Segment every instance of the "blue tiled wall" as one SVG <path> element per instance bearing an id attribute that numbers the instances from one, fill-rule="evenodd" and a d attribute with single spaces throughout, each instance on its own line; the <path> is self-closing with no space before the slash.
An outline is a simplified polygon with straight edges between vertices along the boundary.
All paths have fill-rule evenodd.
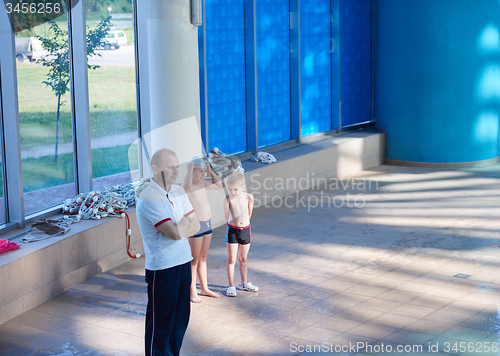
<path id="1" fill-rule="evenodd" d="M 371 0 L 341 0 L 340 4 L 341 36 L 340 58 L 341 62 L 341 123 L 342 127 L 349 126 L 355 124 L 371 121 Z"/>
<path id="2" fill-rule="evenodd" d="M 244 0 L 206 0 L 206 56 L 208 116 L 209 142 L 209 149 L 216 147 L 226 153 L 239 153 L 247 150 L 246 97 L 245 50 L 245 37 Z"/>
<path id="3" fill-rule="evenodd" d="M 330 0 L 306 0 L 300 2 L 300 15 L 301 25 L 300 29 L 301 53 L 301 135 L 306 136 L 317 133 L 330 130 L 332 126 L 331 113 L 331 92 L 330 29 Z"/>
<path id="4" fill-rule="evenodd" d="M 301 0 L 300 5 L 300 93 L 301 137 L 338 128 L 339 92 L 340 88 L 342 127 L 371 121 L 371 0 Z M 206 0 L 206 54 L 206 88 L 202 88 L 207 94 L 208 148 L 218 147 L 226 153 L 239 153 L 256 147 L 249 145 L 248 140 L 254 141 L 252 125 L 253 109 L 247 112 L 247 105 L 252 105 L 253 99 L 247 96 L 247 90 L 254 90 L 251 84 L 254 78 L 253 63 L 249 75 L 248 58 L 253 61 L 252 52 L 246 53 L 245 45 L 254 44 L 244 25 L 250 26 L 249 13 L 245 14 L 245 0 Z M 259 148 L 291 140 L 291 86 L 290 59 L 289 0 L 255 0 L 257 62 L 256 67 L 257 89 L 258 135 Z M 205 129 L 204 108 L 202 106 L 202 137 Z M 200 49 L 204 48 L 200 37 Z M 340 57 L 340 79 L 338 74 Z M 200 71 L 203 76 L 203 67 Z"/>
<path id="5" fill-rule="evenodd" d="M 386 157 L 393 160 L 434 163 L 459 163 L 492 159 L 500 156 L 500 21 L 500 4 L 499 0 L 465 1 L 443 0 L 426 0 L 406 1 L 377 1 L 377 50 L 376 113 L 377 125 L 386 129 Z"/>
<path id="6" fill-rule="evenodd" d="M 257 47 L 258 119 L 259 147 L 280 143 L 290 140 L 291 135 L 290 120 L 290 63 L 289 40 L 289 0 L 256 0 L 256 15 L 257 27 L 256 31 Z"/>

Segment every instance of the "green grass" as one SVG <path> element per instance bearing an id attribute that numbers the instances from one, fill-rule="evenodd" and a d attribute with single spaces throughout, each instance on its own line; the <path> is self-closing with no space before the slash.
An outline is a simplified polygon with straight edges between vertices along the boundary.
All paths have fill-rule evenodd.
<path id="1" fill-rule="evenodd" d="M 126 28 L 122 29 L 125 33 L 127 37 L 127 41 L 128 45 L 133 45 L 134 43 L 134 33 L 133 28 Z"/>
<path id="2" fill-rule="evenodd" d="M 91 137 L 95 138 L 137 130 L 135 80 L 134 67 L 116 66 L 103 66 L 97 69 L 89 71 L 89 93 Z M 57 99 L 49 87 L 42 83 L 48 70 L 40 65 L 32 63 L 18 63 L 18 84 L 21 138 L 21 148 L 22 150 L 55 143 Z M 61 111 L 59 131 L 59 143 L 72 142 L 71 118 L 69 97 L 69 93 L 62 98 L 67 103 L 61 107 Z"/>
<path id="3" fill-rule="evenodd" d="M 26 159 L 22 161 L 23 181 L 24 191 L 27 192 L 61 185 L 65 184 L 74 183 L 74 166 L 72 153 L 58 155 L 58 162 L 55 164 L 53 155 L 34 159 Z M 91 150 L 93 178 L 126 172 L 138 169 L 137 145 L 133 145 L 129 155 L 129 150 L 130 146 L 122 146 L 109 148 Z"/>
<path id="4" fill-rule="evenodd" d="M 74 173 L 73 156 L 72 152 L 71 153 L 58 155 L 58 161 L 54 163 L 54 156 L 49 156 L 33 159 L 26 159 L 22 161 L 23 184 L 25 192 L 61 185 L 74 182 Z"/>

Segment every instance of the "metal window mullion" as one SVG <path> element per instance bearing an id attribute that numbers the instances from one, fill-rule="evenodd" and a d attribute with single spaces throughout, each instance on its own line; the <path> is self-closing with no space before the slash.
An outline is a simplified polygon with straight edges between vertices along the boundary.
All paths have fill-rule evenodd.
<path id="1" fill-rule="evenodd" d="M 338 70 L 339 84 L 339 130 L 342 130 L 342 107 L 341 109 L 342 101 L 342 75 L 341 71 L 342 65 L 342 54 L 341 50 L 342 44 L 342 29 L 341 31 L 342 23 L 341 18 L 342 4 L 342 0 L 339 0 L 339 66 Z"/>
<path id="2" fill-rule="evenodd" d="M 3 218 L 0 215 L 0 219 L 5 219 L 6 222 L 9 221 L 8 202 L 6 173 L 6 169 L 5 165 L 6 159 L 5 150 L 5 146 L 4 144 L 5 140 L 4 131 L 5 133 L 4 127 L 2 97 L 2 90 L 1 79 L 0 80 L 0 154 L 0 158 L 2 163 L 0 173 L 2 174 L 3 204 L 5 214 Z M 1 78 L 1 74 L 0 77 Z"/>
<path id="3" fill-rule="evenodd" d="M 72 120 L 75 170 L 75 179 L 76 189 L 78 193 L 88 192 L 92 190 L 92 171 L 91 148 L 90 125 L 89 105 L 88 82 L 87 59 L 86 26 L 86 22 L 85 1 L 70 0 L 71 7 L 71 11 L 68 11 L 69 47 L 71 95 Z"/>
<path id="4" fill-rule="evenodd" d="M 336 45 L 331 53 L 331 76 L 332 98 L 332 106 L 331 119 L 332 128 L 338 132 L 340 131 L 340 120 L 341 94 L 340 89 L 341 84 L 340 61 L 340 0 L 331 0 L 330 7 L 331 5 L 331 25 L 330 29 L 331 33 L 331 39 Z M 335 119 L 339 119 L 337 123 L 333 123 Z"/>
<path id="5" fill-rule="evenodd" d="M 377 0 L 371 0 L 371 27 L 370 31 L 371 43 L 371 100 L 371 122 L 375 122 L 375 107 L 376 103 L 375 99 L 376 93 L 376 89 L 375 85 L 376 81 L 376 62 L 377 38 L 375 33 L 377 26 Z"/>
<path id="6" fill-rule="evenodd" d="M 144 6 L 137 6 L 136 11 L 137 20 L 136 37 L 136 58 L 137 72 L 139 83 L 137 95 L 138 95 L 138 114 L 140 117 L 138 124 L 139 136 L 141 139 L 141 152 L 140 162 L 141 178 L 144 178 L 144 168 L 149 166 L 149 160 L 152 152 L 148 152 L 144 136 L 151 131 L 150 109 L 149 94 L 149 81 L 148 58 L 148 15 L 147 11 L 148 7 L 147 5 L 140 3 Z M 145 158 L 148 162 L 143 162 Z"/>
<path id="7" fill-rule="evenodd" d="M 16 61 L 15 38 L 11 28 L 9 16 L 6 11 L 0 11 L 0 83 L 1 93 L 0 97 L 1 109 L 1 115 L 5 139 L 3 149 L 5 159 L 4 163 L 5 181 L 6 190 L 4 195 L 8 202 L 6 209 L 9 221 L 17 224 L 20 228 L 25 226 L 25 215 L 23 189 L 21 152 L 20 141 L 19 111 Z"/>
<path id="8" fill-rule="evenodd" d="M 136 100 L 137 129 L 138 143 L 139 178 L 141 179 L 144 177 L 143 160 L 143 155 L 142 136 L 143 129 L 141 125 L 142 120 L 141 111 L 142 104 L 141 101 L 140 91 L 142 79 L 141 74 L 139 71 L 139 49 L 138 45 L 139 41 L 139 22 L 137 0 L 132 0 L 133 12 L 133 28 L 134 42 L 135 70 L 135 78 Z"/>
<path id="9" fill-rule="evenodd" d="M 290 0 L 290 51 L 291 93 L 291 129 L 292 139 L 295 139 L 299 144 L 302 140 L 301 129 L 301 73 L 300 36 L 300 0 Z"/>
<path id="10" fill-rule="evenodd" d="M 204 125 L 205 129 L 203 134 L 205 135 L 205 150 L 208 155 L 209 149 L 209 136 L 208 113 L 208 89 L 207 82 L 208 84 L 207 67 L 207 42 L 206 29 L 207 25 L 206 18 L 206 2 L 207 1 L 203 0 L 203 24 L 202 26 L 203 32 L 203 78 L 204 82 L 202 86 L 203 90 L 204 100 L 204 108 L 200 108 L 205 112 L 204 119 Z"/>
<path id="11" fill-rule="evenodd" d="M 246 79 L 246 90 L 247 118 L 247 150 L 255 154 L 258 149 L 258 108 L 257 85 L 257 61 L 256 26 L 256 0 L 247 0 L 245 3 L 245 47 Z"/>

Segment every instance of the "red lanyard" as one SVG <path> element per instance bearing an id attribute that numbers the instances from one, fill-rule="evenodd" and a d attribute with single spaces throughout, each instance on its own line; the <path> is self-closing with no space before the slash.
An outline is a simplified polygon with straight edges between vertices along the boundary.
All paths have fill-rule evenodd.
<path id="1" fill-rule="evenodd" d="M 170 199 L 168 195 L 168 191 L 166 195 L 166 196 L 169 202 L 171 203 L 172 207 L 174 207 L 174 205 L 172 201 Z"/>

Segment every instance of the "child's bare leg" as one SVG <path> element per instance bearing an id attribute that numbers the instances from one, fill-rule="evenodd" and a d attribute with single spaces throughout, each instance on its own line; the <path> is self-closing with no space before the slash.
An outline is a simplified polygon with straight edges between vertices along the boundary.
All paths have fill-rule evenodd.
<path id="1" fill-rule="evenodd" d="M 202 247 L 203 238 L 201 237 L 192 238 L 190 237 L 188 241 L 190 245 L 193 258 L 191 262 L 192 281 L 190 289 L 190 296 L 191 302 L 196 303 L 201 303 L 203 302 L 197 293 L 196 287 L 196 283 L 197 267 L 199 263 L 201 249 Z"/>
<path id="2" fill-rule="evenodd" d="M 236 243 L 226 243 L 227 247 L 228 255 L 227 264 L 226 268 L 228 277 L 229 286 L 235 286 L 234 281 L 234 274 L 235 266 L 238 250 L 238 244 Z"/>
<path id="3" fill-rule="evenodd" d="M 212 236 L 212 234 L 207 234 L 202 237 L 202 244 L 199 259 L 197 270 L 201 288 L 201 295 L 206 296 L 217 298 L 220 296 L 218 293 L 212 291 L 208 288 L 207 277 L 207 258 Z"/>
<path id="4" fill-rule="evenodd" d="M 241 279 L 241 284 L 244 285 L 248 282 L 247 279 L 247 256 L 249 251 L 250 245 L 251 244 L 247 244 L 243 245 L 239 244 L 238 247 L 239 251 L 239 255 L 238 258 L 240 271 Z"/>

